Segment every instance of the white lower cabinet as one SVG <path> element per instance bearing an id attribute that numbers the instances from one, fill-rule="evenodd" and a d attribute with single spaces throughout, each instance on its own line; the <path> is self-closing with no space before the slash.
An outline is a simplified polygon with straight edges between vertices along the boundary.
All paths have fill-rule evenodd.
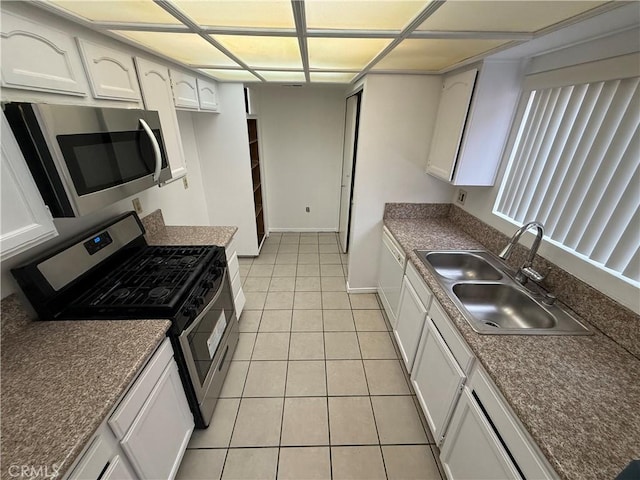
<path id="1" fill-rule="evenodd" d="M 384 228 L 379 260 L 378 281 L 378 293 L 381 299 L 386 312 L 392 326 L 395 326 L 396 323 L 403 277 L 406 264 L 406 257 L 402 249 L 393 238 L 386 228 Z"/>
<path id="2" fill-rule="evenodd" d="M 420 337 L 427 315 L 427 310 L 423 304 L 406 276 L 404 276 L 396 324 L 393 331 L 408 372 L 411 372 Z"/>
<path id="3" fill-rule="evenodd" d="M 479 406 L 475 401 L 469 389 L 465 388 L 457 407 L 445 440 L 442 446 L 440 457 L 445 472 L 450 479 L 469 480 L 521 479 L 521 477 L 506 451 L 495 434 Z"/>
<path id="4" fill-rule="evenodd" d="M 189 409 L 175 362 L 172 360 L 167 366 L 151 394 L 137 416 L 133 424 L 121 442 L 122 446 L 139 477 L 143 479 L 156 479 L 173 478 L 177 472 L 181 460 L 193 430 L 193 418 Z"/>
<path id="5" fill-rule="evenodd" d="M 239 263 L 237 255 L 235 237 L 226 248 L 226 253 L 229 279 L 234 299 L 234 305 L 238 321 L 245 305 L 246 299 L 242 289 L 242 283 L 239 271 Z"/>
<path id="6" fill-rule="evenodd" d="M 88 447 L 66 478 L 70 480 L 85 480 L 174 479 L 194 428 L 194 421 L 183 388 L 169 339 L 165 339 L 118 404 L 113 412 L 98 429 Z"/>
<path id="7" fill-rule="evenodd" d="M 442 442 L 447 425 L 455 407 L 466 377 L 444 340 L 431 320 L 427 319 L 421 340 L 419 349 L 411 376 L 413 386 L 437 445 Z"/>

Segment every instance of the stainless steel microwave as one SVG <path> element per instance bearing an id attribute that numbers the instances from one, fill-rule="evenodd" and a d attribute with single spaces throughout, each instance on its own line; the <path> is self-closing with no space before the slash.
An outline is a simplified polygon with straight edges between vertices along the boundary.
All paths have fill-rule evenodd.
<path id="1" fill-rule="evenodd" d="M 3 105 L 4 112 L 44 200 L 54 217 L 73 217 L 85 215 L 169 180 L 171 175 L 157 112 L 135 109 L 105 108 L 82 106 L 17 103 L 12 102 Z"/>

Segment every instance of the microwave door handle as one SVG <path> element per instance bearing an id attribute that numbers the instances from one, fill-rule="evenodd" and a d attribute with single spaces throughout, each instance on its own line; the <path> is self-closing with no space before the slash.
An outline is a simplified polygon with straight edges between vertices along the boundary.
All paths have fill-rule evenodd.
<path id="1" fill-rule="evenodd" d="M 157 140 L 151 129 L 144 119 L 139 119 L 140 124 L 148 136 L 153 148 L 155 159 L 155 170 L 153 176 L 153 181 L 159 183 L 161 168 L 161 154 L 159 145 Z"/>

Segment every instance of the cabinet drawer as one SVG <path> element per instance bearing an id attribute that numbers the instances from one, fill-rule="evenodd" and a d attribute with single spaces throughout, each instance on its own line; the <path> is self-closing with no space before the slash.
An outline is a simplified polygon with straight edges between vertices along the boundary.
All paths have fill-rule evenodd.
<path id="1" fill-rule="evenodd" d="M 111 460 L 113 452 L 113 447 L 105 439 L 102 435 L 98 435 L 87 450 L 76 467 L 68 478 L 70 480 L 83 480 L 98 479 L 101 473 Z"/>
<path id="2" fill-rule="evenodd" d="M 420 274 L 412 263 L 408 261 L 405 274 L 426 309 L 429 310 L 430 305 L 432 297 L 432 293 L 426 285 Z"/>
<path id="3" fill-rule="evenodd" d="M 225 248 L 227 260 L 229 261 L 233 255 L 237 253 L 237 241 L 235 235 Z"/>
<path id="4" fill-rule="evenodd" d="M 234 252 L 231 258 L 227 260 L 228 266 L 228 270 L 229 278 L 232 279 L 232 283 L 233 283 L 233 279 L 239 274 L 239 264 L 237 256 L 238 255 Z M 234 290 L 234 294 L 236 293 Z"/>
<path id="5" fill-rule="evenodd" d="M 429 316 L 437 328 L 440 334 L 453 354 L 461 369 L 467 374 L 469 374 L 473 365 L 474 356 L 464 340 L 457 331 L 456 327 L 452 325 L 452 321 L 448 317 L 438 302 L 434 299 L 429 310 Z"/>
<path id="6" fill-rule="evenodd" d="M 169 339 L 165 339 L 128 392 L 111 417 L 109 418 L 108 423 L 115 434 L 118 440 L 122 440 L 126 433 L 129 429 L 166 367 L 173 357 L 173 351 Z"/>
<path id="7" fill-rule="evenodd" d="M 242 290 L 243 289 L 240 289 L 234 298 L 234 303 L 236 312 L 236 316 L 239 320 L 239 318 L 243 310 L 244 306 L 246 302 L 246 298 Z"/>
<path id="8" fill-rule="evenodd" d="M 230 273 L 230 278 L 233 278 L 231 282 L 231 286 L 234 298 L 236 297 L 241 290 L 241 279 L 239 273 L 236 273 L 233 277 Z"/>

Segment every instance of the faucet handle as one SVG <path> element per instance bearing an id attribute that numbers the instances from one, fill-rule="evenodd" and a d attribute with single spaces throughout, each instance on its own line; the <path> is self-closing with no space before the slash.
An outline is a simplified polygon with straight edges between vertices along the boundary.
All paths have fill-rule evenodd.
<path id="1" fill-rule="evenodd" d="M 541 282 L 546 278 L 547 274 L 541 274 L 531 267 L 524 267 L 520 269 L 520 273 L 526 277 L 527 278 L 535 282 L 535 283 L 539 283 Z"/>

